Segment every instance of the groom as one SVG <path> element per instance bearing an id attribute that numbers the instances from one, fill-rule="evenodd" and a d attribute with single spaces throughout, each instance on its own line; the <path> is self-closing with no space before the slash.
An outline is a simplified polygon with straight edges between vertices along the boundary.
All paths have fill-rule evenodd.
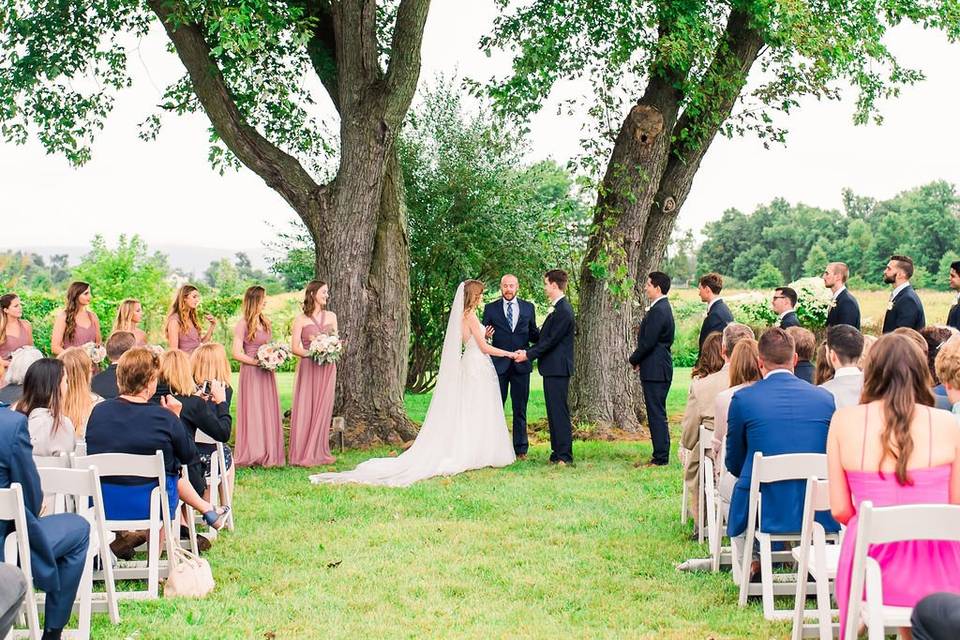
<path id="1" fill-rule="evenodd" d="M 567 399 L 570 379 L 574 369 L 574 337 L 575 325 L 573 307 L 564 295 L 568 280 L 567 272 L 556 269 L 546 272 L 544 279 L 544 291 L 551 303 L 552 310 L 545 319 L 535 346 L 526 351 L 518 350 L 517 363 L 538 359 L 538 370 L 543 379 L 544 397 L 547 411 L 552 451 L 549 459 L 552 464 L 564 465 L 573 463 L 572 446 L 572 429 Z"/>
<path id="2" fill-rule="evenodd" d="M 513 275 L 507 274 L 500 280 L 501 298 L 485 305 L 482 322 L 487 328 L 487 336 L 492 338 L 493 346 L 511 352 L 526 348 L 539 339 L 540 332 L 536 325 L 535 308 L 531 302 L 517 298 L 519 280 Z M 494 357 L 493 362 L 498 375 L 502 400 L 505 404 L 509 388 L 513 413 L 513 445 L 517 459 L 526 459 L 528 446 L 526 410 L 529 396 L 530 374 L 532 370 L 530 362 L 517 362 L 505 357 Z"/>

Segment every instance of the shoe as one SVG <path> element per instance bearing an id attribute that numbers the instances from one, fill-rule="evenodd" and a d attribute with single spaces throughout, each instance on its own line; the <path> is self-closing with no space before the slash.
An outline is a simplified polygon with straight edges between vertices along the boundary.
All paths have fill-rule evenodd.
<path id="1" fill-rule="evenodd" d="M 524 454 L 517 454 L 516 457 L 517 460 L 526 460 L 527 458 L 527 454 L 523 453 Z"/>
<path id="2" fill-rule="evenodd" d="M 641 461 L 634 463 L 634 468 L 642 468 L 657 467 L 666 466 L 667 463 L 656 462 L 651 460 L 645 462 Z"/>
<path id="3" fill-rule="evenodd" d="M 562 460 L 560 460 L 555 463 L 558 466 L 567 466 L 568 463 Z"/>
<path id="4" fill-rule="evenodd" d="M 198 552 L 203 553 L 211 549 L 212 545 L 211 541 L 205 536 L 201 534 L 197 536 Z"/>
<path id="5" fill-rule="evenodd" d="M 116 538 L 110 545 L 110 549 L 117 558 L 123 560 L 132 560 L 135 553 L 135 549 L 148 541 L 148 536 L 147 532 L 141 531 L 129 531 L 125 532 L 116 532 Z"/>

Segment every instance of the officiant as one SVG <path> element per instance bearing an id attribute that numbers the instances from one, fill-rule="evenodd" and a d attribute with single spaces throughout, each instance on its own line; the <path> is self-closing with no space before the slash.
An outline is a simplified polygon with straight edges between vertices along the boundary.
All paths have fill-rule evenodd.
<path id="1" fill-rule="evenodd" d="M 488 338 L 492 338 L 492 345 L 506 351 L 526 350 L 539 339 L 535 308 L 532 303 L 517 297 L 519 286 L 518 280 L 514 275 L 508 274 L 502 277 L 500 282 L 501 298 L 485 305 L 482 320 Z M 513 412 L 513 445 L 517 459 L 525 459 L 528 450 L 527 423 L 526 414 L 529 394 L 532 365 L 530 361 L 515 362 L 508 358 L 492 357 L 499 381 L 502 400 L 505 404 L 509 390 Z"/>

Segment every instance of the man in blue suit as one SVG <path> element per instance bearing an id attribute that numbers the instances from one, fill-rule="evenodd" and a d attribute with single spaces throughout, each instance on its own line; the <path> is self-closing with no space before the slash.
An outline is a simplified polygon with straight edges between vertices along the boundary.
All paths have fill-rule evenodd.
<path id="1" fill-rule="evenodd" d="M 924 309 L 919 297 L 910 284 L 910 280 L 914 272 L 914 264 L 910 256 L 892 255 L 884 272 L 884 282 L 894 286 L 883 322 L 882 333 L 890 333 L 901 327 L 907 327 L 919 331 L 926 325 Z"/>
<path id="2" fill-rule="evenodd" d="M 89 540 L 89 525 L 85 519 L 76 514 L 60 514 L 38 518 L 43 496 L 39 475 L 32 456 L 32 450 L 26 416 L 10 410 L 7 405 L 0 405 L 0 488 L 9 488 L 14 482 L 21 485 L 25 504 L 28 533 L 31 551 L 31 565 L 34 584 L 46 593 L 43 640 L 58 640 L 61 636 L 62 630 L 69 620 L 86 558 Z M 0 524 L 0 540 L 4 539 L 13 526 L 10 522 Z M 0 561 L 4 550 L 0 544 Z"/>
<path id="3" fill-rule="evenodd" d="M 492 338 L 493 346 L 511 352 L 527 349 L 539 340 L 540 332 L 536 324 L 535 306 L 531 303 L 517 298 L 519 280 L 513 275 L 507 274 L 500 280 L 501 298 L 485 305 L 482 322 L 487 328 L 487 336 Z M 517 459 L 525 459 L 528 449 L 527 422 L 526 412 L 528 401 L 532 365 L 530 361 L 519 362 L 503 357 L 493 357 L 493 362 L 499 379 L 502 402 L 506 402 L 509 389 L 512 404 L 513 420 L 513 445 Z"/>
<path id="4" fill-rule="evenodd" d="M 760 452 L 765 456 L 796 453 L 825 453 L 829 425 L 835 409 L 834 397 L 828 391 L 811 385 L 794 376 L 793 371 L 797 358 L 792 338 L 782 328 L 770 328 L 759 339 L 759 366 L 765 378 L 733 395 L 728 414 L 728 434 L 726 440 L 726 468 L 738 478 L 732 495 L 728 523 L 728 533 L 731 537 L 742 536 L 747 526 L 753 454 Z M 761 485 L 763 503 L 761 529 L 771 533 L 800 533 L 805 493 L 805 481 L 797 480 Z M 830 532 L 840 528 L 827 514 L 817 514 L 817 519 Z"/>

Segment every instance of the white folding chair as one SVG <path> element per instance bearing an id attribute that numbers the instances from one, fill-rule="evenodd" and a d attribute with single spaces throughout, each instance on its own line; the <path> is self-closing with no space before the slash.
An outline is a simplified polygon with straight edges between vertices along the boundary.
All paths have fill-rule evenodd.
<path id="1" fill-rule="evenodd" d="M 712 486 L 714 493 L 713 503 L 715 508 L 715 516 L 714 521 L 716 534 L 711 545 L 711 557 L 713 562 L 712 571 L 717 573 L 721 566 L 730 566 L 735 583 L 739 585 L 739 560 L 734 557 L 731 546 L 723 546 L 723 540 L 726 536 L 727 520 L 728 513 L 723 507 L 723 500 L 718 483 Z M 711 462 L 715 474 L 722 478 L 725 471 L 725 447 L 721 446 L 715 454 L 717 461 L 715 465 Z M 720 468 L 720 474 L 716 473 L 716 468 Z"/>
<path id="2" fill-rule="evenodd" d="M 106 530 L 103 500 L 98 473 L 95 467 L 84 469 L 65 469 L 41 467 L 38 470 L 44 492 L 72 498 L 72 503 L 77 506 L 76 513 L 87 520 L 90 526 L 88 553 L 78 592 L 78 635 L 83 638 L 90 638 L 90 622 L 93 600 L 94 558 L 100 557 L 106 591 L 104 603 L 114 625 L 120 622 L 109 543 L 114 536 Z"/>
<path id="3" fill-rule="evenodd" d="M 33 455 L 34 462 L 37 468 L 56 468 L 65 469 L 70 468 L 71 464 L 70 457 L 66 454 L 60 454 L 48 456 Z M 67 496 L 59 494 L 53 499 L 48 499 L 52 492 L 44 490 L 44 507 L 52 510 L 48 512 L 42 511 L 43 515 L 62 513 L 74 510 L 72 505 L 67 505 Z"/>
<path id="4" fill-rule="evenodd" d="M 26 579 L 26 595 L 23 607 L 26 612 L 27 636 L 32 640 L 40 640 L 41 636 L 37 601 L 33 583 L 29 542 L 26 520 L 26 512 L 21 485 L 14 482 L 8 489 L 0 489 L 0 521 L 13 521 L 15 530 L 7 534 L 4 544 L 4 559 L 6 563 L 16 566 L 19 558 L 20 567 Z M 10 635 L 23 636 L 22 632 Z"/>
<path id="5" fill-rule="evenodd" d="M 681 525 L 685 524 L 689 517 L 687 512 L 688 494 L 688 488 L 685 479 L 685 470 L 687 461 L 690 451 L 680 446 L 679 451 L 679 455 L 682 469 L 681 474 L 681 487 L 682 493 L 681 500 L 680 521 Z"/>
<path id="6" fill-rule="evenodd" d="M 804 618 L 815 613 L 817 620 L 816 627 L 820 640 L 832 640 L 834 630 L 839 628 L 833 624 L 833 614 L 837 612 L 831 609 L 831 584 L 836 579 L 842 535 L 836 544 L 827 544 L 827 535 L 822 525 L 814 520 L 815 512 L 829 510 L 829 481 L 810 477 L 807 481 L 800 546 L 792 549 L 792 554 L 798 565 L 797 576 L 813 576 L 816 587 L 817 608 L 811 612 L 806 609 L 807 581 L 797 579 L 792 636 L 790 640 L 801 640 L 809 626 L 804 624 Z"/>
<path id="7" fill-rule="evenodd" d="M 826 455 L 810 453 L 788 454 L 764 457 L 761 452 L 755 452 L 752 470 L 746 537 L 742 550 L 733 549 L 741 558 L 739 577 L 740 583 L 739 606 L 746 606 L 748 595 L 756 595 L 755 591 L 751 594 L 750 569 L 753 556 L 754 539 L 759 543 L 761 575 L 760 593 L 762 597 L 764 616 L 767 620 L 789 619 L 794 614 L 792 609 L 776 610 L 774 599 L 775 595 L 795 595 L 795 581 L 775 581 L 773 573 L 773 562 L 792 561 L 792 553 L 788 551 L 773 552 L 772 547 L 773 542 L 800 542 L 800 532 L 781 534 L 767 533 L 758 527 L 759 515 L 762 511 L 762 497 L 760 485 L 789 480 L 805 480 L 812 476 L 825 479 L 827 472 Z M 799 579 L 806 580 L 806 574 Z"/>
<path id="8" fill-rule="evenodd" d="M 228 530 L 234 531 L 234 519 L 232 505 L 232 488 L 227 471 L 224 447 L 224 443 L 215 440 L 198 429 L 195 438 L 195 442 L 205 444 L 216 444 L 216 451 L 211 456 L 210 473 L 207 477 L 209 492 L 209 500 L 214 507 L 227 506 L 230 510 L 226 516 L 225 525 Z"/>
<path id="9" fill-rule="evenodd" d="M 128 520 L 105 520 L 105 527 L 111 531 L 125 531 L 148 530 L 148 558 L 145 568 L 142 562 L 119 563 L 114 573 L 115 579 L 122 580 L 134 579 L 138 580 L 147 579 L 148 585 L 146 590 L 117 592 L 120 599 L 153 599 L 159 597 L 159 581 L 162 574 L 165 578 L 174 555 L 174 541 L 171 523 L 171 514 L 166 494 L 166 477 L 162 452 L 158 450 L 154 455 L 140 455 L 117 453 L 108 453 L 74 457 L 74 467 L 80 469 L 96 466 L 100 479 L 118 476 L 130 476 L 157 482 L 150 495 L 149 515 L 148 519 Z M 160 564 L 160 533 L 164 535 L 168 562 Z"/>
<path id="10" fill-rule="evenodd" d="M 703 544 L 704 538 L 704 531 L 706 508 L 705 502 L 706 498 L 705 477 L 703 460 L 707 457 L 706 453 L 712 451 L 712 441 L 713 431 L 701 424 L 699 427 L 699 439 L 698 446 L 700 463 L 698 469 L 698 499 L 697 516 L 698 542 Z M 713 482 L 712 473 L 709 477 L 709 482 Z"/>
<path id="11" fill-rule="evenodd" d="M 70 458 L 65 454 L 58 454 L 60 455 L 44 456 L 33 455 L 35 465 L 39 468 L 58 468 L 65 469 L 70 468 Z"/>
<path id="12" fill-rule="evenodd" d="M 863 501 L 858 509 L 858 526 L 852 568 L 845 632 L 845 638 L 855 638 L 861 618 L 867 628 L 869 640 L 883 640 L 886 628 L 892 630 L 911 626 L 912 607 L 889 606 L 883 604 L 882 574 L 880 565 L 866 553 L 871 545 L 914 540 L 939 540 L 960 542 L 960 506 L 941 504 L 907 505 L 887 507 L 874 507 L 871 501 Z M 866 583 L 866 602 L 861 599 L 864 588 Z"/>

